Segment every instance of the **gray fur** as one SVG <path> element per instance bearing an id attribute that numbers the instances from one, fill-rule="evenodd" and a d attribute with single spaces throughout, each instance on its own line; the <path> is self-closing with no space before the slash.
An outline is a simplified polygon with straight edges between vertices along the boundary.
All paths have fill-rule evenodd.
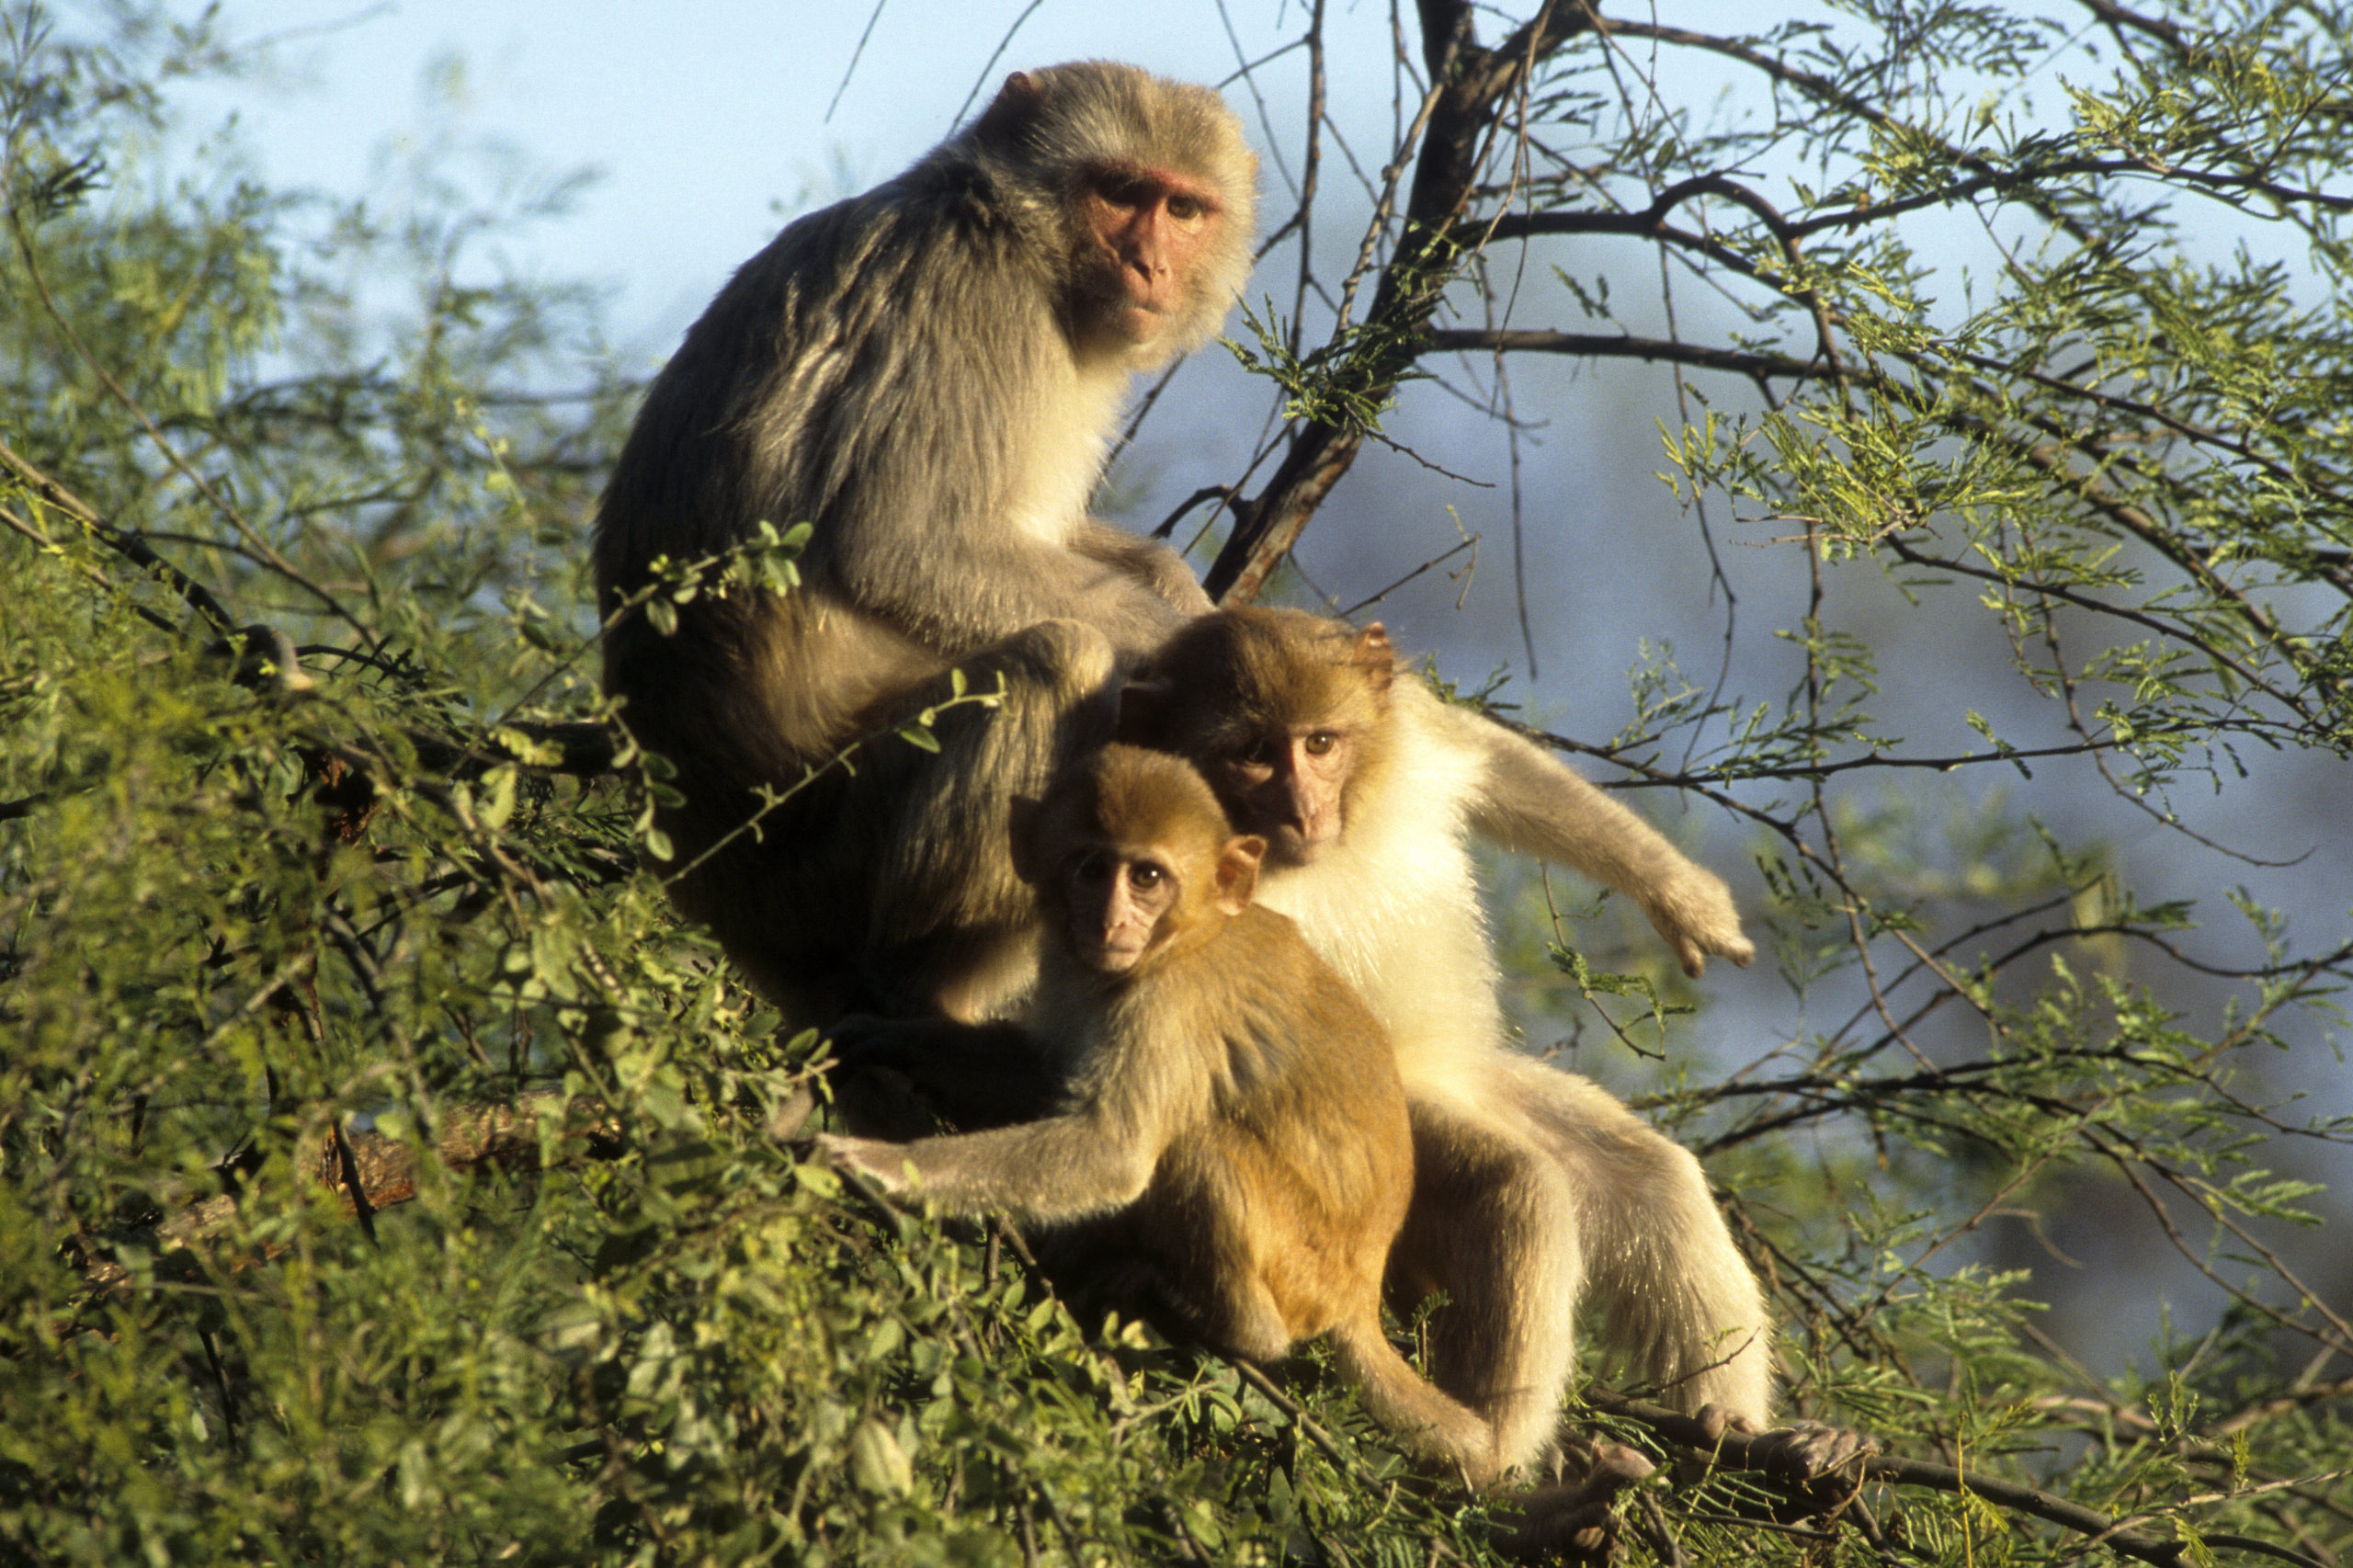
<path id="1" fill-rule="evenodd" d="M 685 911 L 710 923 L 745 973 L 803 1022 L 823 1022 L 848 1006 L 914 1010 L 975 1005 L 1017 983 L 1021 894 L 1004 861 L 1004 801 L 1041 783 L 1101 726 L 1091 703 L 1113 669 L 1208 603 L 1174 552 L 1085 517 L 1130 377 L 1212 334 L 1248 270 L 1254 163 L 1232 117 L 1210 90 L 1161 82 L 1130 67 L 1086 62 L 1017 75 L 998 103 L 895 180 L 791 224 L 728 282 L 651 387 L 599 506 L 593 556 L 608 625 L 605 681 L 637 741 L 672 764 L 684 804 L 663 803 L 657 817 L 686 864 L 727 843 L 672 889 Z M 1147 164 L 1198 177 L 1222 192 L 1224 222 L 1185 290 L 1186 311 L 1148 345 L 1106 344 L 1089 324 L 1090 266 L 1071 201 L 1089 166 Z M 697 561 L 751 538 L 761 524 L 812 524 L 797 592 L 706 591 L 680 607 L 672 636 L 622 607 L 661 560 Z M 982 690 L 1008 682 L 1003 712 L 946 715 L 938 759 L 886 740 L 739 836 L 760 789 L 786 790 L 863 733 L 930 706 L 953 663 Z"/>

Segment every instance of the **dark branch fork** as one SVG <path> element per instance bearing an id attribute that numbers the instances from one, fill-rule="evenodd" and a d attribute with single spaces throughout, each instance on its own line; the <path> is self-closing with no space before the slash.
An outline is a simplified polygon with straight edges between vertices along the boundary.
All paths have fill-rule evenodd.
<path id="1" fill-rule="evenodd" d="M 1409 368 L 1421 348 L 1417 339 L 1435 310 L 1464 249 L 1457 230 L 1473 198 L 1484 145 L 1495 128 L 1495 108 L 1527 83 L 1537 62 L 1594 25 L 1590 13 L 1549 2 L 1510 39 L 1490 50 L 1472 42 L 1472 7 L 1462 0 L 1420 0 L 1425 62 L 1435 84 L 1397 251 L 1382 272 L 1368 318 L 1384 335 L 1369 352 L 1375 381 L 1392 385 Z M 1354 460 L 1365 433 L 1311 419 L 1295 431 L 1275 473 L 1256 497 L 1233 502 L 1236 525 L 1204 578 L 1208 592 L 1222 602 L 1249 602 Z"/>

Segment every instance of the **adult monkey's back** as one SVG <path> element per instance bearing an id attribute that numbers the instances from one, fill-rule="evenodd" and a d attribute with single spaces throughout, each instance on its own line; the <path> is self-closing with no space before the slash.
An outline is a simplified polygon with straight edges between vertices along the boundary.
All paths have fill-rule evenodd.
<path id="1" fill-rule="evenodd" d="M 1216 330 L 1249 267 L 1255 159 L 1216 94 L 1106 62 L 1014 74 L 984 113 L 893 181 L 792 223 L 724 287 L 650 390 L 600 504 L 594 560 L 607 617 L 653 579 L 654 563 L 708 558 L 755 537 L 759 524 L 812 524 L 796 592 L 702 592 L 681 606 L 669 635 L 633 608 L 608 626 L 605 679 L 635 738 L 675 766 L 682 804 L 659 810 L 684 872 L 673 891 L 685 911 L 708 922 L 752 981 L 801 1019 L 819 1022 L 849 1007 L 973 1014 L 1021 974 L 1029 897 L 1005 860 L 1006 801 L 1040 789 L 1064 754 L 1108 724 L 1098 702 L 1116 659 L 1142 653 L 1208 601 L 1175 553 L 1086 516 L 1131 377 L 1199 345 Z M 1004 710 L 944 714 L 937 760 L 895 742 L 870 748 L 743 833 L 761 789 L 789 788 L 860 733 L 929 703 L 952 663 L 982 691 L 1006 676 Z"/>

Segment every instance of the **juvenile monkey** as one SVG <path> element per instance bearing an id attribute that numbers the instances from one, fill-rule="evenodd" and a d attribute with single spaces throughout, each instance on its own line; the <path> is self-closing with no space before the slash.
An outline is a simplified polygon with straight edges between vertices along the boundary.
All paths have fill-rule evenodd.
<path id="1" fill-rule="evenodd" d="M 605 679 L 635 738 L 677 770 L 657 814 L 685 871 L 672 888 L 682 910 L 708 923 L 750 980 L 801 1021 L 824 1021 L 852 1005 L 974 1017 L 1026 976 L 1029 898 L 1005 861 L 1006 800 L 1040 790 L 1074 749 L 1103 739 L 1110 671 L 1210 605 L 1175 553 L 1086 516 L 1130 381 L 1213 335 L 1249 270 L 1256 162 L 1216 94 L 1108 62 L 1082 62 L 1013 74 L 984 112 L 894 180 L 790 224 L 721 291 L 650 389 L 600 503 L 593 554 L 607 627 Z M 813 524 L 795 592 L 703 592 L 680 606 L 667 635 L 626 600 L 655 581 L 657 563 L 698 561 L 755 538 L 759 525 Z M 942 758 L 880 745 L 745 829 L 761 790 L 783 790 L 860 733 L 934 705 L 951 663 L 982 692 L 1006 682 L 1003 709 L 941 715 Z"/>
<path id="2" fill-rule="evenodd" d="M 1067 1085 L 1057 1113 L 1028 1124 L 897 1143 L 831 1135 L 819 1141 L 835 1161 L 950 1210 L 1003 1210 L 1030 1226 L 1095 1221 L 1089 1242 L 1108 1244 L 1171 1333 L 1257 1362 L 1278 1359 L 1302 1340 L 1329 1334 L 1342 1369 L 1362 1388 L 1369 1410 L 1413 1448 L 1483 1486 L 1505 1468 L 1493 1429 L 1480 1415 L 1424 1381 L 1384 1337 L 1380 1316 L 1382 1268 L 1415 1185 L 1407 1111 L 1391 1051 L 1378 1022 L 1284 917 L 1250 903 L 1266 842 L 1232 833 L 1212 792 L 1188 763 L 1163 754 L 1113 745 L 1081 763 L 1014 824 L 1015 861 L 1035 886 L 1047 927 L 1031 1027 Z"/>
<path id="3" fill-rule="evenodd" d="M 1745 963 L 1753 955 L 1724 885 L 1583 779 L 1510 732 L 1439 702 L 1397 663 L 1382 628 L 1355 629 L 1293 611 L 1239 608 L 1190 622 L 1160 651 L 1123 698 L 1120 737 L 1192 759 L 1239 830 L 1267 840 L 1259 900 L 1291 917 L 1304 939 L 1360 994 L 1391 1037 L 1413 1119 L 1416 1171 L 1415 1199 L 1391 1265 L 1391 1286 L 1408 1297 L 1444 1290 L 1431 1331 L 1433 1378 L 1491 1424 L 1505 1465 L 1533 1463 L 1549 1449 L 1574 1357 L 1574 1315 L 1581 1301 L 1596 1304 L 1604 1342 L 1685 1411 L 1711 1405 L 1740 1425 L 1761 1428 L 1772 1415 L 1771 1324 L 1754 1277 L 1732 1242 L 1696 1161 L 1595 1085 L 1510 1050 L 1467 842 L 1472 832 L 1573 867 L 1634 896 L 1695 974 L 1711 951 Z"/>

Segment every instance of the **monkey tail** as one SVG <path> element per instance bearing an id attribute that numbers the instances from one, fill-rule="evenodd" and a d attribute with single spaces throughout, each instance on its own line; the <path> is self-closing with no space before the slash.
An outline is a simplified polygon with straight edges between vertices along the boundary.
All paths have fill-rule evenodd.
<path id="1" fill-rule="evenodd" d="M 1483 1488 L 1496 1479 L 1503 1469 L 1494 1431 L 1486 1421 L 1424 1379 L 1387 1339 L 1375 1311 L 1368 1311 L 1334 1327 L 1331 1337 L 1339 1369 L 1360 1388 L 1369 1412 L 1415 1453 L 1455 1468 L 1469 1487 Z"/>

